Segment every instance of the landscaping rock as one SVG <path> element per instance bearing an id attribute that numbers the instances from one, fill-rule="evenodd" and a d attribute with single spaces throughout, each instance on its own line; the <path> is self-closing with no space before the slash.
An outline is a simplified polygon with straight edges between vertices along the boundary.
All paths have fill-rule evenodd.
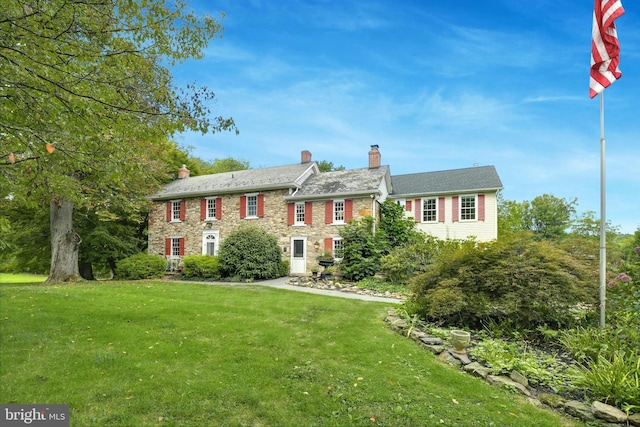
<path id="1" fill-rule="evenodd" d="M 561 408 L 565 404 L 566 400 L 559 395 L 550 393 L 541 393 L 537 396 L 539 400 L 546 405 L 553 408 Z"/>
<path id="2" fill-rule="evenodd" d="M 472 363 L 465 365 L 464 368 L 465 371 L 472 374 L 472 375 L 486 379 L 489 374 L 490 374 L 491 370 L 492 369 L 488 368 L 477 362 L 472 362 Z"/>
<path id="3" fill-rule="evenodd" d="M 625 413 L 617 408 L 607 404 L 601 403 L 603 402 L 594 401 L 591 407 L 593 414 L 596 418 L 609 422 L 618 423 L 623 423 L 627 421 L 628 417 Z"/>
<path id="4" fill-rule="evenodd" d="M 515 370 L 510 372 L 510 377 L 511 379 L 516 382 L 523 385 L 523 386 L 528 387 L 529 385 L 528 379 L 522 374 Z"/>
<path id="5" fill-rule="evenodd" d="M 426 335 L 424 332 L 420 331 L 414 329 L 414 330 L 411 331 L 410 336 L 410 337 L 416 341 L 420 340 L 424 337 L 426 337 Z"/>
<path id="6" fill-rule="evenodd" d="M 442 339 L 437 337 L 431 337 L 425 336 L 420 338 L 420 340 L 424 343 L 428 345 L 442 345 L 443 343 Z"/>
<path id="7" fill-rule="evenodd" d="M 499 376 L 489 375 L 485 378 L 489 384 L 512 388 L 516 390 L 520 393 L 528 397 L 531 397 L 531 393 L 526 387 L 521 384 L 516 382 L 511 379 L 504 376 Z"/>
<path id="8" fill-rule="evenodd" d="M 471 361 L 467 355 L 468 354 L 462 354 L 456 353 L 452 351 L 449 351 L 450 355 L 457 359 L 464 365 L 470 364 L 472 362 Z"/>
<path id="9" fill-rule="evenodd" d="M 571 400 L 564 403 L 563 407 L 566 412 L 571 415 L 579 418 L 585 421 L 594 421 L 596 417 L 594 417 L 590 406 L 580 401 Z"/>
<path id="10" fill-rule="evenodd" d="M 438 357 L 438 359 L 450 365 L 456 366 L 460 366 L 461 364 L 460 360 L 452 356 L 449 352 L 445 351 L 441 353 L 440 353 Z"/>
<path id="11" fill-rule="evenodd" d="M 640 427 L 640 413 L 636 413 L 629 416 L 628 419 L 629 424 L 634 425 L 632 426 Z"/>
<path id="12" fill-rule="evenodd" d="M 445 349 L 444 345 L 425 345 L 425 348 L 435 355 L 438 355 L 442 353 Z"/>

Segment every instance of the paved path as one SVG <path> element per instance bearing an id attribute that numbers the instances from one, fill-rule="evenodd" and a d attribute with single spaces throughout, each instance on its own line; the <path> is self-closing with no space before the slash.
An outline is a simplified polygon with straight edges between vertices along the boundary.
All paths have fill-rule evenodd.
<path id="1" fill-rule="evenodd" d="M 197 282 L 200 283 L 212 285 L 243 286 L 266 286 L 274 288 L 323 295 L 368 301 L 401 304 L 402 301 L 394 298 L 363 295 L 353 293 L 343 292 L 335 290 L 326 290 L 300 286 L 296 286 L 285 283 L 291 278 L 287 277 L 283 277 L 275 279 L 245 283 L 229 282 Z M 182 281 L 185 283 L 192 283 L 194 282 Z"/>

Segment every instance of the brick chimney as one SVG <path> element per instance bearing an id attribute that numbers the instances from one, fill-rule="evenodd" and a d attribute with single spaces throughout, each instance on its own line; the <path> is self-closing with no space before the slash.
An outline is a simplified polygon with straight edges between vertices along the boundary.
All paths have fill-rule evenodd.
<path id="1" fill-rule="evenodd" d="M 369 169 L 379 168 L 380 167 L 381 159 L 381 155 L 378 149 L 378 145 L 371 145 L 371 149 L 368 154 L 369 154 Z"/>
<path id="2" fill-rule="evenodd" d="M 184 163 L 180 169 L 179 168 L 178 175 L 178 179 L 182 179 L 190 177 L 190 171 L 187 169 L 185 164 Z"/>
<path id="3" fill-rule="evenodd" d="M 301 164 L 310 163 L 312 159 L 312 154 L 311 152 L 307 150 L 303 150 L 301 153 Z"/>

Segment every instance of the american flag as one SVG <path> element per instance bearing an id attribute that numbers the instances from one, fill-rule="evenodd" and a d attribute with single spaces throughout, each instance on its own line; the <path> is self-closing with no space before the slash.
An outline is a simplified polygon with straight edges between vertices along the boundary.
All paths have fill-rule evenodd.
<path id="1" fill-rule="evenodd" d="M 612 83 L 621 77 L 622 74 L 618 67 L 620 49 L 614 20 L 625 13 L 620 0 L 595 0 L 593 25 L 592 34 L 592 48 L 590 78 L 590 97 L 592 98 L 600 93 Z"/>

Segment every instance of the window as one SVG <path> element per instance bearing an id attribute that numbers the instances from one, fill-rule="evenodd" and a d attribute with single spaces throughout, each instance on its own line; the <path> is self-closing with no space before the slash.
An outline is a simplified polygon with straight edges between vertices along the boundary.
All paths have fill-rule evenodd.
<path id="1" fill-rule="evenodd" d="M 334 259 L 339 260 L 341 260 L 344 256 L 344 249 L 343 242 L 342 238 L 334 238 L 333 241 L 333 255 Z"/>
<path id="2" fill-rule="evenodd" d="M 216 210 L 217 208 L 216 203 L 216 199 L 214 198 L 207 198 L 206 201 L 206 218 L 209 219 L 215 219 L 216 217 Z"/>
<path id="3" fill-rule="evenodd" d="M 181 209 L 181 205 L 180 201 L 172 201 L 171 204 L 171 221 L 180 221 L 181 216 L 180 213 Z"/>
<path id="4" fill-rule="evenodd" d="M 301 225 L 305 224 L 305 203 L 296 203 L 295 206 L 295 224 L 297 225 Z"/>
<path id="5" fill-rule="evenodd" d="M 475 194 L 470 196 L 460 196 L 460 217 L 461 221 L 467 221 L 476 220 L 476 198 Z"/>
<path id="6" fill-rule="evenodd" d="M 397 199 L 396 202 L 396 204 L 404 209 L 406 209 L 406 200 L 404 199 Z"/>
<path id="7" fill-rule="evenodd" d="M 246 216 L 249 217 L 256 217 L 258 216 L 257 207 L 257 199 L 258 199 L 257 195 L 248 195 L 246 198 Z"/>
<path id="8" fill-rule="evenodd" d="M 181 253 L 180 247 L 180 243 L 181 239 L 179 238 L 171 238 L 171 248 L 170 255 L 173 257 L 179 257 Z"/>
<path id="9" fill-rule="evenodd" d="M 422 221 L 425 222 L 437 222 L 437 198 L 427 198 L 422 200 L 423 204 Z"/>
<path id="10" fill-rule="evenodd" d="M 334 213 L 333 218 L 334 222 L 344 222 L 345 206 L 344 201 L 334 201 Z"/>

